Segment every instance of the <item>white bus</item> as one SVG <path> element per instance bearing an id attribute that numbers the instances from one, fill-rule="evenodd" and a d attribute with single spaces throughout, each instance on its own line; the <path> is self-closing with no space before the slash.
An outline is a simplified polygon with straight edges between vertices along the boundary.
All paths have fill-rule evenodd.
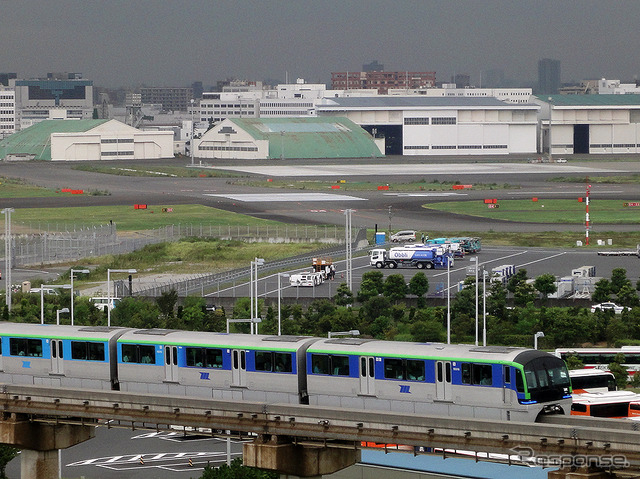
<path id="1" fill-rule="evenodd" d="M 623 366 L 627 367 L 629 374 L 632 375 L 640 370 L 640 346 L 624 346 L 621 348 L 561 348 L 555 350 L 555 355 L 566 361 L 568 357 L 573 356 L 581 361 L 586 369 L 598 369 L 608 371 L 608 365 L 613 362 L 617 354 L 624 354 L 624 359 Z"/>

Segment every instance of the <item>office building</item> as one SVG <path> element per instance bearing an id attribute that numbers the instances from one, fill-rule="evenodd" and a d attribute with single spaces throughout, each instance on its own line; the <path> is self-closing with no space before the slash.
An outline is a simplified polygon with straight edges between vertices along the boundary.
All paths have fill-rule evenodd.
<path id="1" fill-rule="evenodd" d="M 538 94 L 557 94 L 561 86 L 561 74 L 560 61 L 552 59 L 546 58 L 538 61 Z"/>

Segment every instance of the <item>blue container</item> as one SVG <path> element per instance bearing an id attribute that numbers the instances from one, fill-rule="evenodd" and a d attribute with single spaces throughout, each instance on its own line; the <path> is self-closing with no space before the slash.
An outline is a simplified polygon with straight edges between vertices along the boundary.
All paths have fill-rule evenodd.
<path id="1" fill-rule="evenodd" d="M 377 232 L 375 235 L 375 241 L 376 245 L 386 244 L 386 233 L 384 232 Z"/>

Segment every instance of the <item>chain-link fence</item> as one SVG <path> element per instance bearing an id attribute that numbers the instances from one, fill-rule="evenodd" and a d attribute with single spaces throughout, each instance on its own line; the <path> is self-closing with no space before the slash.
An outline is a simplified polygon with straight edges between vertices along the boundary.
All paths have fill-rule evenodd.
<path id="1" fill-rule="evenodd" d="M 185 237 L 194 237 L 217 238 L 228 240 L 240 240 L 248 242 L 270 242 L 275 243 L 298 242 L 317 242 L 331 244 L 344 244 L 344 228 L 333 225 L 289 225 L 267 226 L 219 226 L 199 224 L 175 224 L 148 231 L 123 234 L 118 234 L 116 223 L 107 225 L 90 227 L 78 227 L 74 225 L 63 231 L 48 230 L 37 233 L 24 233 L 12 236 L 11 254 L 13 267 L 24 267 L 73 261 L 110 254 L 119 255 L 140 249 L 146 245 L 169 241 L 176 241 Z M 2 235 L 3 246 L 6 238 Z M 30 224 L 26 229 L 34 227 Z"/>
<path id="2" fill-rule="evenodd" d="M 195 275 L 193 277 L 154 283 L 146 287 L 138 287 L 132 292 L 136 295 L 154 297 L 160 296 L 162 293 L 174 290 L 181 296 L 187 296 L 191 294 L 204 294 L 217 288 L 219 290 L 222 285 L 230 284 L 248 277 L 250 273 L 250 267 L 245 267 L 219 273 Z M 260 272 L 265 273 L 292 267 L 302 264 L 307 266 L 311 264 L 312 258 L 320 256 L 328 256 L 339 257 L 345 254 L 344 244 L 332 247 L 318 250 L 311 254 L 305 254 L 266 263 L 260 267 Z M 116 296 L 124 297 L 131 294 L 129 281 L 121 280 L 115 282 Z M 366 229 L 361 229 L 354 236 L 353 250 L 356 252 L 367 247 L 357 247 L 366 244 Z"/>

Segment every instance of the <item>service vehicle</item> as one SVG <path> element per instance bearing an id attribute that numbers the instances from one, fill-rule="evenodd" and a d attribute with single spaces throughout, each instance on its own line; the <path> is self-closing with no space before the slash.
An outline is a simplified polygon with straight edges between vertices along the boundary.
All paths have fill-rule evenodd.
<path id="1" fill-rule="evenodd" d="M 325 257 L 313 257 L 312 260 L 312 267 L 314 272 L 321 273 L 323 280 L 329 279 L 333 279 L 335 275 L 335 267 L 331 258 Z"/>
<path id="2" fill-rule="evenodd" d="M 610 372 L 597 369 L 573 369 L 569 371 L 574 396 L 577 394 L 616 391 L 617 389 L 614 375 Z"/>
<path id="3" fill-rule="evenodd" d="M 318 286 L 323 283 L 324 280 L 322 272 L 309 271 L 307 272 L 296 273 L 290 275 L 289 279 L 291 286 L 302 287 L 313 287 Z"/>
<path id="4" fill-rule="evenodd" d="M 640 395 L 629 391 L 613 391 L 609 392 L 587 393 L 574 395 L 571 407 L 571 415 L 586 416 L 606 418 L 625 418 L 629 416 L 630 404 L 636 402 L 640 399 Z"/>
<path id="5" fill-rule="evenodd" d="M 390 238 L 390 242 L 416 242 L 416 232 L 413 230 L 403 230 L 391 235 Z"/>
<path id="6" fill-rule="evenodd" d="M 390 268 L 396 268 L 400 266 L 411 267 L 415 267 L 421 269 L 441 269 L 453 266 L 454 259 L 451 253 L 447 253 L 444 248 L 440 247 L 417 245 L 408 245 L 406 246 L 390 248 L 388 251 L 384 249 L 373 249 L 370 253 L 370 265 L 379 268 L 389 267 Z"/>
<path id="7" fill-rule="evenodd" d="M 630 308 L 622 306 L 617 305 L 612 302 L 605 302 L 591 306 L 591 312 L 594 313 L 597 311 L 612 311 L 616 314 L 620 314 L 626 310 L 630 310 Z"/>
<path id="8" fill-rule="evenodd" d="M 121 299 L 117 297 L 91 297 L 89 302 L 93 303 L 96 308 L 101 310 L 105 312 L 108 310 L 113 310 Z"/>

